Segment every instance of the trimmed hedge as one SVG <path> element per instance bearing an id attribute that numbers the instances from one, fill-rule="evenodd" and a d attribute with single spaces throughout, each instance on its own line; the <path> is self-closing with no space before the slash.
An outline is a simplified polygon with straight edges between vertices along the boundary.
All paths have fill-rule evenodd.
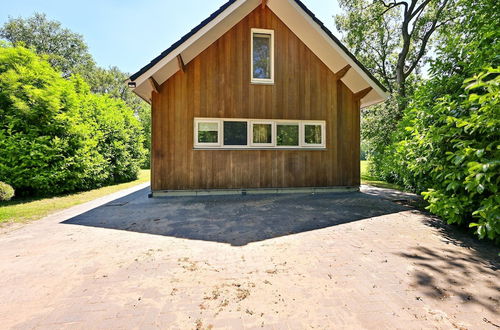
<path id="1" fill-rule="evenodd" d="M 137 177 L 140 163 L 144 153 L 142 128 L 132 110 L 122 101 L 103 95 L 92 94 L 87 84 L 79 77 L 65 79 L 42 57 L 23 47 L 0 46 L 0 151 L 0 179 L 9 182 L 15 189 L 18 195 L 52 195 L 95 188 L 114 183 L 132 180 Z"/>

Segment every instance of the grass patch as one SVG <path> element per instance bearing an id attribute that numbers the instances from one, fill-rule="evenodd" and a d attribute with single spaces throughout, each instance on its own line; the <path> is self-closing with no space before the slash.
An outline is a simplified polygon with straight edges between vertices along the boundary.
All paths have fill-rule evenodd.
<path id="1" fill-rule="evenodd" d="M 141 170 L 138 179 L 134 181 L 105 187 L 83 192 L 48 198 L 41 198 L 39 197 L 14 199 L 10 201 L 0 202 L 0 223 L 23 222 L 37 220 L 57 211 L 87 202 L 121 190 L 129 188 L 142 183 L 148 182 L 150 178 L 150 170 Z"/>
<path id="2" fill-rule="evenodd" d="M 369 170 L 370 162 L 365 160 L 366 161 L 361 161 L 361 184 L 375 186 L 375 187 L 393 189 L 399 190 L 403 191 L 404 189 L 398 185 L 378 180 L 379 179 L 373 177 L 369 174 Z"/>

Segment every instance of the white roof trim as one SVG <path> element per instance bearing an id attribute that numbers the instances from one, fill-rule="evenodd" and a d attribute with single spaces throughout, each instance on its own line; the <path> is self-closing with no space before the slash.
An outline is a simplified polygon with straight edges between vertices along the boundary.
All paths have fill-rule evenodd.
<path id="1" fill-rule="evenodd" d="M 350 56 L 317 24 L 310 15 L 305 12 L 294 0 L 269 0 L 269 6 L 282 21 L 297 35 L 301 34 L 301 29 L 306 28 L 302 26 L 299 28 L 293 25 L 301 25 L 302 22 L 299 22 L 289 15 L 285 15 L 280 9 L 285 8 L 285 6 L 292 6 L 296 12 L 301 14 L 302 18 L 320 35 L 322 36 L 322 40 L 329 44 L 342 58 L 344 62 L 338 67 L 341 68 L 348 64 L 351 65 L 351 70 L 341 80 L 355 93 L 369 86 L 374 89 L 361 101 L 361 107 L 363 107 L 385 101 L 388 97 L 388 94 L 378 86 Z M 361 77 L 366 84 L 365 86 L 359 85 L 357 89 L 347 80 L 348 76 L 352 76 L 354 72 Z M 317 55 L 318 55 L 321 46 L 316 46 L 311 42 L 303 38 L 300 39 Z M 375 100 L 370 101 L 370 104 L 365 104 L 363 101 L 368 95 L 373 96 L 373 92 L 374 90 L 379 98 Z M 335 73 L 336 69 L 332 67 L 331 63 L 328 63 L 327 59 L 323 57 L 322 61 Z"/>
<path id="2" fill-rule="evenodd" d="M 144 73 L 138 78 L 135 81 L 137 85 L 141 85 L 145 82 L 159 70 L 168 63 L 173 60 L 177 61 L 177 56 L 183 52 L 187 48 L 204 36 L 207 32 L 211 30 L 224 19 L 231 14 L 248 0 L 239 0 L 232 4 L 224 11 L 210 22 L 198 31 L 176 49 L 169 54 Z M 258 0 L 253 0 L 253 2 L 257 2 L 256 8 L 258 4 Z"/>
<path id="3" fill-rule="evenodd" d="M 268 7 L 334 72 L 348 64 L 353 68 L 342 80 L 354 93 L 371 86 L 373 90 L 361 100 L 361 108 L 385 101 L 388 97 L 387 93 L 370 77 L 366 73 L 321 27 L 307 12 L 303 10 L 295 0 L 268 0 Z M 184 58 L 186 64 L 229 30 L 260 4 L 261 0 L 237 0 L 176 48 L 142 74 L 135 80 L 136 86 L 133 91 L 145 100 L 149 100 L 152 89 L 148 81 L 149 77 L 154 77 L 160 85 L 181 69 L 177 66 L 177 56 L 185 52 L 192 58 Z M 326 49 L 322 43 L 326 41 L 332 48 Z"/>

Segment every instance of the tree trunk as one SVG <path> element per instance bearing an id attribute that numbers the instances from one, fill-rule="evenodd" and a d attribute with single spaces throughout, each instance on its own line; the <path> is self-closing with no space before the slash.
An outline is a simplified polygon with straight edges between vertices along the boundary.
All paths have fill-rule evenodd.
<path id="1" fill-rule="evenodd" d="M 404 75 L 403 70 L 397 70 L 396 77 L 397 88 L 398 94 L 398 113 L 397 118 L 401 120 L 403 112 L 404 111 L 407 105 L 407 100 L 406 83 L 406 79 Z"/>

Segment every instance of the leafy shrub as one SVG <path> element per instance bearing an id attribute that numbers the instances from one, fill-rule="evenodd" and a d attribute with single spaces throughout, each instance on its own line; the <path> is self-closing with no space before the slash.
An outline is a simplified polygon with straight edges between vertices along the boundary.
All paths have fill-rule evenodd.
<path id="1" fill-rule="evenodd" d="M 411 101 L 396 129 L 388 134 L 386 129 L 377 134 L 383 128 L 377 127 L 367 135 L 379 137 L 370 147 L 370 159 L 373 165 L 371 175 L 398 184 L 409 190 L 425 193 L 431 211 L 449 222 L 473 227 L 477 235 L 500 242 L 499 223 L 498 168 L 499 156 L 498 145 L 500 138 L 498 95 L 498 69 L 484 70 L 489 67 L 498 68 L 500 64 L 500 31 L 498 27 L 500 16 L 496 0 L 465 0 L 469 5 L 461 7 L 461 16 L 455 23 L 443 27 L 436 50 L 436 58 L 430 61 L 430 78 L 421 82 L 411 97 Z M 465 92 L 464 81 L 473 76 L 473 80 L 467 80 Z M 388 120 L 392 118 L 381 112 Z"/>
<path id="2" fill-rule="evenodd" d="M 433 109 L 433 116 L 439 116 L 436 124 L 428 128 L 425 133 L 415 126 L 409 128 L 416 139 L 433 150 L 423 154 L 432 158 L 421 171 L 428 173 L 433 187 L 422 194 L 429 203 L 429 210 L 451 223 L 466 224 L 476 228 L 476 234 L 483 238 L 500 241 L 500 111 L 500 69 L 490 69 L 490 70 L 466 81 L 468 96 L 460 101 L 452 100 L 448 97 L 442 99 Z"/>
<path id="3" fill-rule="evenodd" d="M 0 180 L 5 180 L 12 184 L 18 195 L 50 195 L 94 188 L 109 184 L 133 179 L 137 176 L 139 164 L 143 154 L 141 128 L 132 111 L 121 100 L 114 100 L 107 96 L 91 94 L 87 84 L 79 76 L 64 80 L 59 72 L 55 71 L 45 59 L 22 47 L 5 47 L 0 47 L 0 151 Z"/>
<path id="4" fill-rule="evenodd" d="M 133 113 L 121 99 L 117 99 L 104 95 L 91 94 L 88 90 L 83 95 L 82 105 L 85 111 L 82 115 L 87 121 L 93 124 L 93 134 L 98 140 L 96 151 L 105 159 L 104 171 L 109 177 L 105 180 L 110 183 L 123 182 L 130 181 L 136 179 L 141 164 L 144 158 L 143 139 L 142 129 L 140 123 Z"/>
<path id="5" fill-rule="evenodd" d="M 0 201 L 7 201 L 11 199 L 14 195 L 14 189 L 9 185 L 5 183 L 0 181 Z"/>
<path id="6" fill-rule="evenodd" d="M 429 101 L 428 89 L 424 86 L 415 96 L 412 108 L 408 111 L 402 123 L 405 127 L 404 132 L 401 128 L 396 138 L 400 141 L 393 143 L 387 151 L 382 171 L 394 181 L 418 191 L 422 191 L 425 198 L 429 203 L 428 209 L 448 222 L 475 227 L 476 234 L 481 238 L 487 238 L 500 242 L 500 196 L 498 190 L 500 183 L 500 106 L 499 102 L 500 90 L 500 69 L 492 69 L 466 81 L 466 95 L 457 98 L 447 94 L 432 105 Z"/>

